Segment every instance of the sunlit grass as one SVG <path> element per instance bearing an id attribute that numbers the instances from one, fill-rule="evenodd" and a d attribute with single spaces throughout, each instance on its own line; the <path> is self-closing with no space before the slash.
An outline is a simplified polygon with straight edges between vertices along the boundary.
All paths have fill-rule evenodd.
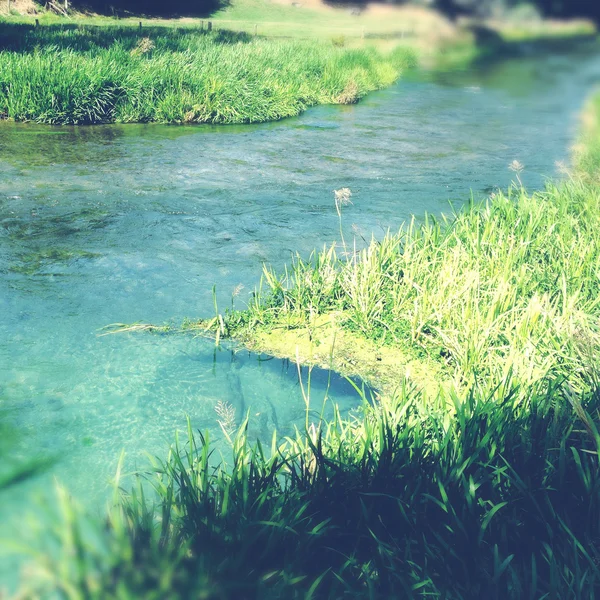
<path id="1" fill-rule="evenodd" d="M 588 102 L 581 119 L 582 136 L 575 148 L 575 158 L 578 169 L 598 185 L 600 182 L 600 93 L 595 93 Z"/>
<path id="2" fill-rule="evenodd" d="M 280 275 L 266 267 L 260 292 L 244 311 L 227 313 L 225 320 L 229 335 L 252 338 L 253 331 L 308 325 L 323 315 L 333 314 L 341 328 L 354 331 L 380 345 L 415 350 L 442 364 L 444 369 L 460 386 L 484 381 L 492 385 L 510 375 L 522 385 L 533 385 L 549 376 L 570 378 L 575 385 L 586 385 L 586 353 L 598 350 L 600 305 L 600 189 L 573 179 L 530 195 L 517 184 L 506 193 L 498 193 L 481 204 L 470 204 L 450 217 L 428 217 L 421 224 L 414 220 L 401 229 L 358 249 L 342 237 L 342 247 L 325 249 L 306 261 L 299 257 Z"/>
<path id="3" fill-rule="evenodd" d="M 8 119 L 54 124 L 75 124 L 121 122 L 214 123 L 246 123 L 270 121 L 296 115 L 314 104 L 355 102 L 369 92 L 391 84 L 415 61 L 411 52 L 399 49 L 385 56 L 372 49 L 350 49 L 334 47 L 331 42 L 314 43 L 268 40 L 224 32 L 204 33 L 173 30 L 146 30 L 143 35 L 124 29 L 49 29 L 9 28 L 4 50 L 0 52 L 0 115 Z"/>
<path id="4" fill-rule="evenodd" d="M 328 40 L 336 36 L 344 36 L 348 41 L 362 39 L 365 35 L 370 37 L 418 38 L 452 34 L 453 28 L 447 19 L 436 11 L 414 6 L 392 6 L 376 5 L 358 10 L 340 6 L 336 7 L 322 3 L 298 3 L 263 0 L 233 0 L 209 15 L 168 18 L 137 16 L 122 12 L 114 16 L 104 16 L 97 14 L 73 11 L 67 19 L 51 11 L 45 11 L 40 7 L 38 15 L 0 15 L 4 19 L 14 23 L 34 24 L 36 18 L 42 26 L 55 25 L 75 25 L 120 26 L 137 28 L 141 19 L 145 28 L 155 26 L 180 28 L 190 30 L 206 28 L 209 20 L 215 29 L 224 29 L 271 37 L 323 39 Z"/>

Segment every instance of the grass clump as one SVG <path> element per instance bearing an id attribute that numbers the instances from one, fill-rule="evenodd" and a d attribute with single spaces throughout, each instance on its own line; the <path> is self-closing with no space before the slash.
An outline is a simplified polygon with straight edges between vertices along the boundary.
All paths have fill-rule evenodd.
<path id="1" fill-rule="evenodd" d="M 338 418 L 326 425 L 311 425 L 305 433 L 273 445 L 271 451 L 249 443 L 243 426 L 233 441 L 231 463 L 212 467 L 210 440 L 189 430 L 186 443 L 177 441 L 164 461 L 156 460 L 146 480 L 120 496 L 103 529 L 90 534 L 89 522 L 77 516 L 69 502 L 50 548 L 28 581 L 29 593 L 54 592 L 64 597 L 109 598 L 380 598 L 513 599 L 549 597 L 563 600 L 593 598 L 600 581 L 600 527 L 599 412 L 598 394 L 577 395 L 558 385 L 518 400 L 508 382 L 489 397 L 474 389 L 469 394 L 426 398 L 406 387 L 394 398 L 364 405 L 361 417 L 346 422 Z M 455 407 L 452 418 L 447 411 L 449 402 Z M 148 495 L 148 482 L 158 496 Z"/>
<path id="2" fill-rule="evenodd" d="M 369 92 L 391 84 L 415 61 L 411 52 L 399 49 L 385 56 L 371 48 L 353 49 L 337 48 L 327 42 L 277 41 L 224 32 L 206 32 L 168 28 L 145 28 L 143 35 L 130 28 L 37 28 L 0 24 L 0 28 L 8 32 L 0 54 L 0 116 L 7 119 L 54 124 L 79 124 L 121 122 L 210 123 L 246 123 L 270 121 L 296 115 L 314 104 L 355 102 Z"/>
<path id="3" fill-rule="evenodd" d="M 600 190 L 574 179 L 529 195 L 519 185 L 480 204 L 470 204 L 450 217 L 426 217 L 422 224 L 414 220 L 398 232 L 370 242 L 364 247 L 327 248 L 305 261 L 298 257 L 281 277 L 266 267 L 262 289 L 244 312 L 231 312 L 224 318 L 230 335 L 251 339 L 259 332 L 270 332 L 276 338 L 278 329 L 300 329 L 309 327 L 324 316 L 334 316 L 338 329 L 355 333 L 381 347 L 391 347 L 438 363 L 458 385 L 502 381 L 510 372 L 517 383 L 529 385 L 553 377 L 581 375 L 584 380 L 587 353 L 597 350 L 600 283 Z"/>

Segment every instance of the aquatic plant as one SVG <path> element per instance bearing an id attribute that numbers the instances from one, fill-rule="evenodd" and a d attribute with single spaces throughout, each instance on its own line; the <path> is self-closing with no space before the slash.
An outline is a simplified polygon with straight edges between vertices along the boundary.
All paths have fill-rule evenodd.
<path id="1" fill-rule="evenodd" d="M 215 406 L 214 410 L 217 415 L 217 421 L 223 432 L 230 441 L 233 434 L 236 428 L 236 413 L 235 408 L 228 402 L 219 400 Z"/>
<path id="2" fill-rule="evenodd" d="M 19 255 L 19 262 L 8 267 L 10 271 L 27 275 L 32 275 L 57 274 L 56 266 L 62 267 L 80 260 L 97 258 L 99 254 L 70 248 L 47 247 L 31 252 Z"/>
<path id="3" fill-rule="evenodd" d="M 342 221 L 342 207 L 347 205 L 352 204 L 351 198 L 352 194 L 351 190 L 346 187 L 334 190 L 334 196 L 335 206 L 339 221 L 340 238 L 341 238 L 345 253 L 347 250 L 343 232 Z"/>

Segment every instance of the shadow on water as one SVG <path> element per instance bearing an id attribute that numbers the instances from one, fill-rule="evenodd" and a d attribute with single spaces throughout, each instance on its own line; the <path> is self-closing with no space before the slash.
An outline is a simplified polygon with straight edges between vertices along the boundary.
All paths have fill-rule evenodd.
<path id="1" fill-rule="evenodd" d="M 424 79 L 449 88 L 466 88 L 476 92 L 484 87 L 490 90 L 501 90 L 518 97 L 543 96 L 546 91 L 551 94 L 556 84 L 556 78 L 561 75 L 568 76 L 573 70 L 575 62 L 589 60 L 590 56 L 599 54 L 600 44 L 597 36 L 581 36 L 577 38 L 543 38 L 526 42 L 520 41 L 505 41 L 499 38 L 496 32 L 489 33 L 495 41 L 490 44 L 496 46 L 492 52 L 484 53 L 471 64 L 465 66 L 436 69 L 407 75 L 411 78 Z M 592 73 L 591 86 L 598 78 L 596 73 Z M 490 43 L 481 41 L 484 47 Z"/>
<path id="2" fill-rule="evenodd" d="M 16 167 L 27 168 L 66 164 L 93 169 L 95 165 L 105 165 L 127 158 L 129 149 L 118 141 L 138 143 L 141 152 L 148 143 L 161 141 L 174 140 L 201 132 L 214 134 L 223 133 L 248 132 L 248 125 L 214 125 L 208 124 L 167 126 L 163 125 L 134 123 L 122 124 L 82 125 L 77 126 L 67 125 L 56 126 L 14 122 L 0 120 L 0 167 L 3 160 Z M 255 126 L 264 129 L 274 128 L 278 123 L 266 123 Z"/>
<path id="3" fill-rule="evenodd" d="M 598 35 L 594 33 L 587 33 L 571 36 L 542 35 L 530 40 L 506 40 L 496 31 L 482 25 L 475 25 L 469 28 L 475 38 L 476 45 L 482 50 L 472 66 L 476 67 L 489 65 L 513 58 L 554 55 L 567 53 L 571 54 L 579 52 L 589 53 L 590 49 L 599 48 Z"/>
<path id="4" fill-rule="evenodd" d="M 86 127 L 64 126 L 57 127 L 35 125 L 27 123 L 0 122 L 0 152 L 4 158 L 12 164 L 28 167 L 49 166 L 56 163 L 83 164 L 101 164 L 122 158 L 120 146 L 113 143 L 124 136 L 139 133 L 139 131 L 128 131 L 127 126 Z"/>
<path id="5" fill-rule="evenodd" d="M 269 444 L 275 430 L 279 439 L 303 429 L 306 423 L 318 423 L 321 419 L 332 420 L 335 405 L 346 415 L 360 407 L 361 399 L 352 383 L 335 372 L 317 368 L 299 367 L 293 362 L 256 354 L 228 345 L 215 346 L 213 341 L 185 336 L 119 335 L 100 338 L 110 354 L 120 356 L 120 362 L 97 366 L 88 375 L 88 384 L 83 388 L 65 374 L 60 385 L 51 390 L 36 384 L 37 379 L 12 383 L 4 403 L 8 408 L 0 414 L 0 457 L 15 456 L 16 462 L 4 464 L 0 473 L 0 484 L 5 475 L 13 482 L 38 475 L 31 488 L 45 493 L 52 488 L 50 477 L 55 476 L 73 491 L 100 504 L 109 492 L 106 485 L 113 474 L 120 450 L 127 452 L 127 469 L 144 464 L 146 454 L 156 454 L 169 446 L 175 429 L 184 430 L 187 416 L 196 430 L 207 432 L 217 448 L 227 452 L 228 443 L 219 424 L 221 417 L 220 407 L 225 407 L 231 416 L 231 426 L 239 427 L 248 418 L 247 438 Z M 19 496 L 4 497 L 4 508 L 9 511 Z M 368 401 L 372 392 L 366 387 L 363 394 Z M 39 460 L 38 451 L 51 459 Z"/>

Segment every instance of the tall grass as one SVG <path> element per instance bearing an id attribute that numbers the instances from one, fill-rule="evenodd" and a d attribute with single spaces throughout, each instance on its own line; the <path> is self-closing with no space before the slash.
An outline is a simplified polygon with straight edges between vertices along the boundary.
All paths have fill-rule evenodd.
<path id="1" fill-rule="evenodd" d="M 507 383 L 488 398 L 479 392 L 426 399 L 406 387 L 394 398 L 364 405 L 362 417 L 347 422 L 338 418 L 267 449 L 248 443 L 243 426 L 233 444 L 231 464 L 211 467 L 209 439 L 188 430 L 188 440 L 175 443 L 165 461 L 155 461 L 149 480 L 158 496 L 149 495 L 142 482 L 120 497 L 103 530 L 90 534 L 89 522 L 77 515 L 66 500 L 64 516 L 40 561 L 36 576 L 29 576 L 28 585 L 67 598 L 424 598 L 467 599 L 592 599 L 600 583 L 600 472 L 598 465 L 600 406 L 598 394 L 575 395 L 566 387 L 552 385 L 543 392 L 517 400 Z M 455 405 L 455 414 L 449 419 L 447 402 Z M 32 588 L 24 596 L 34 597 Z"/>
<path id="2" fill-rule="evenodd" d="M 313 255 L 307 262 L 298 257 L 282 276 L 266 268 L 261 291 L 246 311 L 229 313 L 225 320 L 231 335 L 251 337 L 255 331 L 309 324 L 321 315 L 335 314 L 341 328 L 357 332 L 379 345 L 416 350 L 443 364 L 445 369 L 461 386 L 486 381 L 493 385 L 511 374 L 516 383 L 530 385 L 552 376 L 568 376 L 575 385 L 585 385 L 587 356 L 598 349 L 600 297 L 600 190 L 594 185 L 575 180 L 554 184 L 530 196 L 518 185 L 479 204 L 471 203 L 448 218 L 427 216 L 423 222 L 412 221 L 398 232 L 370 242 L 364 248 L 340 253 L 334 246 Z"/>
<path id="3" fill-rule="evenodd" d="M 147 29 L 140 35 L 133 29 L 101 28 L 33 28 L 0 25 L 3 30 L 8 30 L 4 49 L 0 51 L 0 118 L 55 124 L 77 124 L 121 122 L 209 123 L 246 123 L 268 121 L 296 115 L 315 104 L 356 102 L 367 93 L 390 84 L 414 61 L 409 50 L 398 50 L 385 57 L 373 49 L 344 49 L 325 42 L 274 41 L 237 34 L 168 29 Z"/>
<path id="4" fill-rule="evenodd" d="M 595 93 L 588 102 L 581 119 L 583 132 L 580 140 L 575 149 L 575 158 L 578 169 L 590 179 L 596 183 L 600 182 L 600 93 Z"/>

